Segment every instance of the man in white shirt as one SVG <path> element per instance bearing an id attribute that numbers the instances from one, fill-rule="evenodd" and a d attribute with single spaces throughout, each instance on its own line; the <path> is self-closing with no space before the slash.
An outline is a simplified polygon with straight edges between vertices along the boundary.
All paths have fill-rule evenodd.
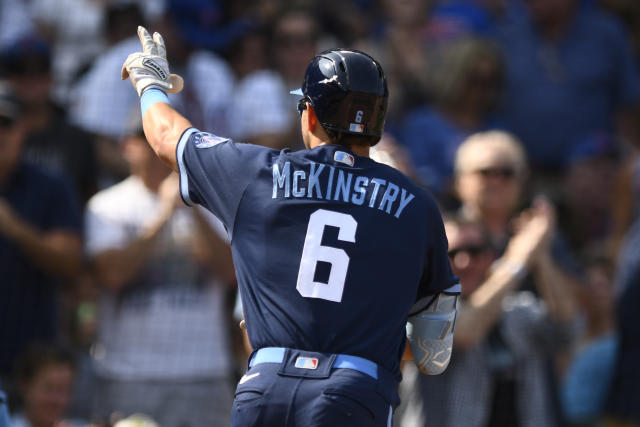
<path id="1" fill-rule="evenodd" d="M 180 207 L 177 178 L 155 156 L 139 129 L 124 140 L 124 154 L 131 167 L 131 176 L 116 185 L 98 193 L 89 201 L 86 216 L 87 250 L 103 292 L 100 297 L 100 323 L 93 354 L 98 381 L 93 408 L 95 417 L 102 418 L 116 412 L 126 416 L 138 412 L 148 414 L 162 425 L 228 425 L 233 395 L 228 323 L 224 307 L 225 285 L 234 285 L 235 278 L 229 245 L 214 229 L 218 223 L 208 212 Z"/>

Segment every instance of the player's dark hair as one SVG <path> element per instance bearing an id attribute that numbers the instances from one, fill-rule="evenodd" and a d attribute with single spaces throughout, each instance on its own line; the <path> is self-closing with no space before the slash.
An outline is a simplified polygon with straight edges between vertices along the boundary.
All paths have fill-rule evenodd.
<path id="1" fill-rule="evenodd" d="M 334 131 L 323 127 L 329 138 L 331 139 L 332 143 L 347 146 L 372 146 L 376 144 L 380 139 L 380 137 L 361 135 L 357 135 Z"/>

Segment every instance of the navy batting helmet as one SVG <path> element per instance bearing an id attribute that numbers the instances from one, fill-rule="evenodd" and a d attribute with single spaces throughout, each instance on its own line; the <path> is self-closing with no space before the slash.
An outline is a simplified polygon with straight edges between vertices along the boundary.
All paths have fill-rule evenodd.
<path id="1" fill-rule="evenodd" d="M 315 56 L 307 68 L 301 90 L 292 93 L 302 94 L 313 107 L 320 123 L 324 129 L 341 133 L 373 137 L 373 146 L 380 138 L 383 131 L 388 102 L 388 92 L 385 75 L 379 63 L 370 56 L 360 51 L 349 49 L 333 49 L 322 52 Z"/>

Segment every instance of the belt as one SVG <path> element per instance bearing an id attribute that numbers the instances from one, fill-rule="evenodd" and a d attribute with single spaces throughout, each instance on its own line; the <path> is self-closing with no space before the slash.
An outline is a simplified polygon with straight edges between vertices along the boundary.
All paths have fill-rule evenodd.
<path id="1" fill-rule="evenodd" d="M 342 354 L 338 354 L 333 363 L 332 368 L 349 369 L 358 371 L 370 376 L 375 379 L 378 379 L 378 365 L 375 363 L 364 358 L 356 356 Z M 249 362 L 249 366 L 251 367 L 257 364 L 266 363 L 282 363 L 284 359 L 285 348 L 281 347 L 265 347 L 256 351 Z"/>

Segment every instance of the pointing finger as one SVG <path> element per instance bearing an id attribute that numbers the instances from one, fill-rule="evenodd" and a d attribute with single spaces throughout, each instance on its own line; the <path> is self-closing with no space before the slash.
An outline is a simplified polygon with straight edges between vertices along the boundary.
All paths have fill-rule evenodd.
<path id="1" fill-rule="evenodd" d="M 156 54 L 155 43 L 146 28 L 139 26 L 138 29 L 138 35 L 143 48 L 143 52 L 147 54 Z"/>
<path id="2" fill-rule="evenodd" d="M 166 50 L 165 43 L 162 36 L 158 32 L 154 32 L 153 39 L 155 43 L 157 51 L 157 55 L 162 56 L 160 57 L 166 58 Z"/>

